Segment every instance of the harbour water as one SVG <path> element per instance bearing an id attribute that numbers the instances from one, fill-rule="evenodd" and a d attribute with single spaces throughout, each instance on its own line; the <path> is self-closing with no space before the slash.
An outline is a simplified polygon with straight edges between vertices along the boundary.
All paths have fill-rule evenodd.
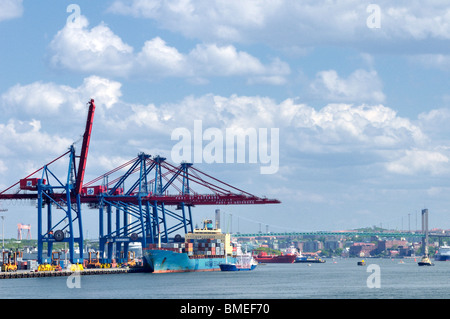
<path id="1" fill-rule="evenodd" d="M 60 277 L 9 279 L 0 280 L 0 298 L 29 299 L 51 298 L 56 299 L 177 299 L 346 299 L 450 299 L 450 262 L 436 262 L 434 267 L 419 267 L 413 259 L 366 259 L 366 266 L 358 266 L 356 258 L 337 259 L 328 259 L 324 264 L 275 264 L 259 265 L 255 270 L 248 272 L 207 272 L 156 274 L 144 273 L 82 276 L 78 277 Z"/>

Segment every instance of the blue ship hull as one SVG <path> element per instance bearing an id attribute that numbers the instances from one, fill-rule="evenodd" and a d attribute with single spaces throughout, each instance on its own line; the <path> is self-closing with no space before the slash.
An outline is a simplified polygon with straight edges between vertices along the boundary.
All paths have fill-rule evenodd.
<path id="1" fill-rule="evenodd" d="M 450 261 L 450 256 L 446 255 L 436 255 L 435 258 L 436 261 Z"/>
<path id="2" fill-rule="evenodd" d="M 225 263 L 227 264 L 222 264 L 220 265 L 220 269 L 223 271 L 250 271 L 256 268 L 256 265 L 252 265 L 249 267 L 237 267 L 236 264 Z"/>
<path id="3" fill-rule="evenodd" d="M 220 271 L 220 264 L 226 263 L 226 259 L 225 256 L 219 256 L 209 257 L 205 256 L 199 257 L 189 257 L 187 253 L 181 253 L 167 250 L 151 249 L 146 249 L 144 252 L 144 257 L 146 262 L 149 267 L 151 272 L 156 273 L 185 272 L 210 271 Z M 228 261 L 235 262 L 235 258 L 231 257 L 228 257 Z"/>

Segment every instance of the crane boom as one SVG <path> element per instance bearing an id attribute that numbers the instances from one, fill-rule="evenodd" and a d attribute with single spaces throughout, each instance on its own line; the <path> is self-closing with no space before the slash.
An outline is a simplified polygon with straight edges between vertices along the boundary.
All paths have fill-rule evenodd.
<path id="1" fill-rule="evenodd" d="M 94 99 L 91 99 L 89 103 L 89 109 L 86 124 L 85 132 L 83 137 L 83 141 L 80 158 L 77 175 L 76 180 L 76 185 L 75 190 L 76 194 L 81 194 L 81 191 L 83 183 L 88 153 L 90 140 L 92 129 L 93 122 L 95 109 Z"/>

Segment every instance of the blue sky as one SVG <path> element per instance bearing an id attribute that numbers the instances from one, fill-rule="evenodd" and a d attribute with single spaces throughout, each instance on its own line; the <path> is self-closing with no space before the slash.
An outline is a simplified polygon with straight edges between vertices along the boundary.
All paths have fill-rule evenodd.
<path id="1" fill-rule="evenodd" d="M 0 5 L 0 109 L 0 189 L 4 189 L 65 151 L 82 134 L 86 113 L 85 104 L 92 96 L 97 105 L 86 179 L 90 180 L 134 157 L 141 151 L 168 157 L 177 141 L 171 140 L 171 132 L 180 127 L 192 129 L 195 120 L 202 120 L 203 127 L 220 129 L 279 128 L 279 170 L 274 174 L 260 174 L 261 163 L 198 164 L 198 168 L 251 193 L 281 199 L 281 205 L 217 207 L 233 216 L 233 230 L 248 232 L 259 231 L 259 223 L 273 231 L 294 230 L 298 231 L 347 229 L 377 225 L 397 229 L 409 227 L 414 228 L 423 208 L 430 209 L 430 227 L 450 228 L 449 207 L 450 148 L 448 122 L 450 118 L 450 94 L 448 90 L 450 66 L 450 5 L 440 1 L 341 1 L 167 1 L 149 0 L 73 1 L 37 1 L 1 0 Z M 16 223 L 36 223 L 35 207 L 1 203 L 7 211 L 8 234 L 15 236 Z M 85 210 L 86 227 L 91 235 L 97 232 L 96 211 Z M 197 222 L 211 215 L 216 207 L 200 207 L 194 215 Z M 372 18 L 379 22 L 378 28 L 371 27 Z M 368 8 L 374 3 L 378 11 Z"/>

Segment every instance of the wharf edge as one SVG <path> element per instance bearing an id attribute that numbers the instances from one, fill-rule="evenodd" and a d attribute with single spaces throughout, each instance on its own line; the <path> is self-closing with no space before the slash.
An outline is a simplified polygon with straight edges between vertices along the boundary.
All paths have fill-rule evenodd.
<path id="1" fill-rule="evenodd" d="M 62 270 L 60 271 L 27 271 L 5 272 L 0 272 L 0 279 L 30 278 L 48 277 L 52 277 L 69 276 L 75 273 L 74 271 Z M 149 272 L 142 267 L 137 267 L 135 268 L 120 268 L 98 269 L 86 269 L 79 271 L 79 274 L 83 276 L 88 275 L 120 274 L 129 273 L 136 273 Z"/>

